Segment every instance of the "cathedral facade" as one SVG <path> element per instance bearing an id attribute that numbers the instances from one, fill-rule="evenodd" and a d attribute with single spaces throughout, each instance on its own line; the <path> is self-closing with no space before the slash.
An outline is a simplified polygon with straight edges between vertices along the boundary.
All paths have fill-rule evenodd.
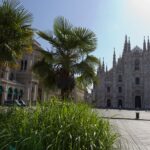
<path id="1" fill-rule="evenodd" d="M 130 40 L 128 40 L 126 35 L 122 56 L 116 60 L 115 50 L 113 56 L 113 67 L 108 72 L 107 67 L 105 70 L 105 64 L 100 65 L 97 72 L 98 80 L 99 80 L 97 84 L 94 87 L 92 91 L 92 102 L 96 107 L 105 108 L 117 108 L 134 109 L 138 108 L 139 109 L 150 109 L 150 45 L 149 38 L 146 43 L 145 38 L 143 44 L 143 48 L 136 46 L 132 49 L 131 50 Z"/>

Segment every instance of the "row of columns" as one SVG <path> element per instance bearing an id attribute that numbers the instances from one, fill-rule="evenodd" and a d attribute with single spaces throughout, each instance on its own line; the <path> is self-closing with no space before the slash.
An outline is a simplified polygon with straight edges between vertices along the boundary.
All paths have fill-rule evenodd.
<path id="1" fill-rule="evenodd" d="M 28 102 L 30 104 L 35 104 L 37 100 L 38 92 L 38 84 L 33 82 L 31 82 L 31 83 L 27 85 L 27 88 L 25 92 L 26 92 L 25 97 L 25 98 Z"/>
<path id="2" fill-rule="evenodd" d="M 9 88 L 10 88 L 15 89 L 11 87 L 11 86 L 8 88 L 7 84 L 1 84 L 1 85 L 3 89 L 2 93 L 1 102 L 0 103 L 3 104 L 5 103 L 3 102 L 8 100 L 8 93 Z M 14 100 L 13 99 L 15 95 L 14 94 L 13 95 L 14 91 L 13 89 L 12 95 L 10 100 Z M 19 99 L 19 92 L 21 91 L 18 91 L 18 95 L 17 95 Z M 23 91 L 22 92 L 24 91 L 21 89 L 19 89 Z M 18 88 L 14 88 L 16 89 Z"/>

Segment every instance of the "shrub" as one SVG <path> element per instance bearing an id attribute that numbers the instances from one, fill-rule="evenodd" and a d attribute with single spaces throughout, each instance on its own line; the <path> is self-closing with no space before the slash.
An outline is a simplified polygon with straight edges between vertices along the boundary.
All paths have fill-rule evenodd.
<path id="1" fill-rule="evenodd" d="M 99 117 L 94 113 L 90 107 L 84 104 L 75 104 L 71 102 L 63 102 L 52 100 L 40 105 L 30 108 L 20 108 L 16 107 L 0 113 L 0 147 L 2 150 L 14 148 L 17 150 L 78 150 L 108 150 L 112 149 L 117 137 L 115 133 L 111 129 L 109 122 Z"/>

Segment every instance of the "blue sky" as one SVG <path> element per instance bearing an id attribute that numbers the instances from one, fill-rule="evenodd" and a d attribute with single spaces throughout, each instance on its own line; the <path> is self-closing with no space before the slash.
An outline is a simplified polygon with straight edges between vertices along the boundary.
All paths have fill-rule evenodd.
<path id="1" fill-rule="evenodd" d="M 150 10 L 149 8 L 150 4 L 150 0 L 21 0 L 25 8 L 32 13 L 34 18 L 33 23 L 33 27 L 45 31 L 52 30 L 54 18 L 58 16 L 63 16 L 69 20 L 74 26 L 80 26 L 88 28 L 95 32 L 97 36 L 98 40 L 98 45 L 96 51 L 93 53 L 99 58 L 105 58 L 105 61 L 109 69 L 112 64 L 112 60 L 113 50 L 115 46 L 117 58 L 121 55 L 123 47 L 125 34 L 130 35 L 132 49 L 136 45 L 142 46 L 143 41 L 143 37 L 150 35 Z M 50 45 L 41 39 L 36 39 L 39 41 L 43 48 L 47 48 L 50 49 Z"/>

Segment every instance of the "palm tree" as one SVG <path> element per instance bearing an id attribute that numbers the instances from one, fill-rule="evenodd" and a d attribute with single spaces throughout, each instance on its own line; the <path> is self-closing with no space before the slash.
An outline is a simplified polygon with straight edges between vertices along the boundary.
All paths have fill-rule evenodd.
<path id="1" fill-rule="evenodd" d="M 77 27 L 73 27 L 66 19 L 62 17 L 59 17 L 55 19 L 54 24 L 54 32 L 52 33 L 45 32 L 39 31 L 38 34 L 40 37 L 49 42 L 52 46 L 52 50 L 48 52 L 49 51 L 41 51 L 43 54 L 43 59 L 35 64 L 33 68 L 34 72 L 38 75 L 45 86 L 50 88 L 52 87 L 56 87 L 60 89 L 61 93 L 62 99 L 67 98 L 71 92 L 74 88 L 77 82 L 82 86 L 86 86 L 92 83 L 95 78 L 95 67 L 99 62 L 97 58 L 92 55 L 89 54 L 94 51 L 96 47 L 96 42 L 97 42 L 95 34 L 91 31 L 85 28 Z"/>
<path id="2" fill-rule="evenodd" d="M 5 66 L 9 65 L 16 62 L 18 58 L 21 58 L 22 54 L 27 51 L 33 49 L 31 48 L 32 42 L 32 38 L 33 32 L 31 28 L 32 16 L 21 4 L 19 1 L 15 0 L 3 0 L 1 5 L 0 6 L 0 65 Z"/>

